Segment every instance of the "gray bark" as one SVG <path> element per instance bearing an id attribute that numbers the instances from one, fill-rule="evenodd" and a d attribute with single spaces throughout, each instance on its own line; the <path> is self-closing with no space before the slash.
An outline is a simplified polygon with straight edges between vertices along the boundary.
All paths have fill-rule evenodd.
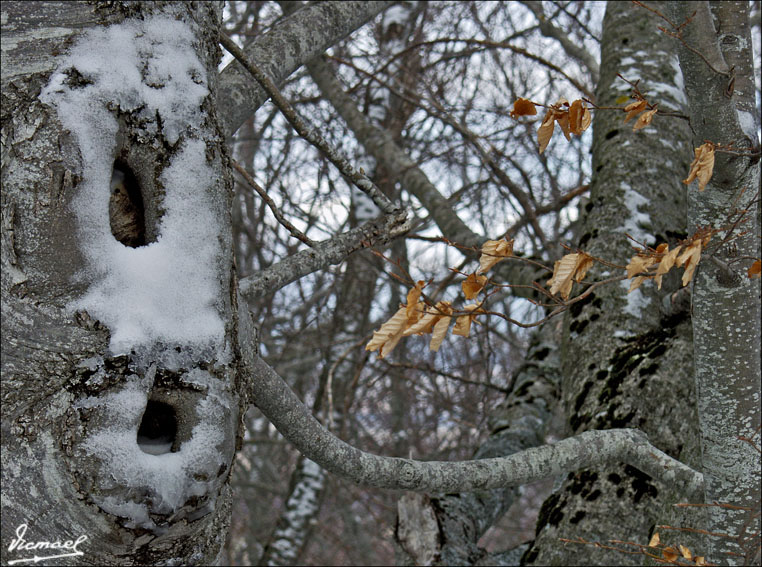
<path id="1" fill-rule="evenodd" d="M 513 390 L 499 407 L 489 417 L 490 435 L 475 453 L 474 458 L 479 459 L 516 454 L 525 449 L 542 445 L 556 404 L 560 385 L 558 344 L 560 339 L 553 325 L 545 325 L 535 332 L 524 364 L 517 370 Z M 488 564 L 503 564 L 509 557 L 494 557 L 478 545 L 479 540 L 490 527 L 505 514 L 519 496 L 516 487 L 485 492 L 439 495 L 407 503 L 406 509 L 417 508 L 416 517 L 431 517 L 436 527 L 435 536 L 426 539 L 431 542 L 424 547 L 427 563 L 422 562 L 416 548 L 408 544 L 401 535 L 415 530 L 400 512 L 397 534 L 400 545 L 408 555 L 401 560 L 403 564 L 465 565 Z M 509 558 L 516 564 L 521 557 L 520 553 Z"/>
<path id="2" fill-rule="evenodd" d="M 2 562 L 51 554 L 51 550 L 10 549 L 21 525 L 26 523 L 25 542 L 74 540 L 85 535 L 81 556 L 46 560 L 56 564 L 104 564 L 213 563 L 225 538 L 229 518 L 230 492 L 227 481 L 236 441 L 239 411 L 246 405 L 245 385 L 237 380 L 239 344 L 237 302 L 230 243 L 230 176 L 226 173 L 224 140 L 217 126 L 213 102 L 217 73 L 216 31 L 221 17 L 219 5 L 203 3 L 104 5 L 69 2 L 3 2 L 2 150 Z M 197 266 L 214 272 L 220 293 L 214 311 L 226 325 L 223 332 L 229 355 L 224 358 L 181 341 L 136 345 L 132 351 L 110 351 L 110 329 L 81 310 L 75 313 L 68 307 L 98 282 L 83 243 L 96 227 L 109 227 L 107 205 L 92 220 L 81 217 L 77 197 L 93 184 L 93 171 L 110 172 L 117 159 L 136 176 L 142 195 L 149 242 L 162 232 L 163 197 L 181 190 L 165 176 L 184 147 L 194 144 L 183 124 L 174 135 L 168 131 L 172 113 L 142 117 L 104 99 L 92 100 L 92 112 L 108 119 L 106 124 L 84 114 L 65 128 L 55 106 L 55 92 L 44 105 L 38 95 L 78 33 L 133 17 L 155 15 L 192 23 L 195 53 L 208 79 L 205 85 L 209 92 L 200 109 L 206 121 L 191 136 L 204 141 L 206 152 L 194 165 L 215 175 L 200 191 L 208 209 L 198 213 L 213 215 L 220 222 L 215 266 Z M 151 407 L 172 407 L 176 431 L 158 431 L 172 443 L 172 455 L 146 455 L 137 460 L 111 458 L 111 450 L 140 455 L 139 429 Z M 162 476 L 141 468 L 146 459 L 186 459 L 181 447 L 199 444 L 202 429 L 213 443 L 186 473 L 179 495 L 169 496 Z M 176 145 L 146 143 L 147 128 L 157 139 L 179 137 Z M 105 88 L 85 70 L 78 70 L 85 83 L 99 89 Z M 92 62 L 115 54 L 107 50 L 89 54 Z M 72 93 L 77 87 L 77 79 L 60 89 Z M 93 159 L 93 155 L 106 155 L 108 164 Z M 117 401 L 121 395 L 128 397 L 132 405 Z M 115 85 L 114 98 L 126 94 Z M 108 183 L 100 190 L 108 202 Z M 77 128 L 87 124 L 89 135 Z M 216 408 L 206 414 L 200 407 Z"/>
<path id="3" fill-rule="evenodd" d="M 304 63 L 317 56 L 364 24 L 392 3 L 384 1 L 332 1 L 316 3 L 301 9 L 278 23 L 271 30 L 255 39 L 244 51 L 249 59 L 257 63 L 275 83 L 279 84 Z M 219 102 L 220 113 L 226 135 L 231 136 L 248 117 L 252 115 L 267 99 L 266 93 L 242 66 L 235 60 L 220 73 Z"/>
<path id="4" fill-rule="evenodd" d="M 650 282 L 628 295 L 629 282 L 603 287 L 568 312 L 561 356 L 563 402 L 569 433 L 620 427 L 637 427 L 671 456 L 696 465 L 697 428 L 692 379 L 693 370 L 690 319 L 687 311 L 668 316 L 662 309 L 679 284 L 674 277 L 665 281 L 660 293 Z M 634 253 L 625 232 L 654 246 L 685 237 L 685 189 L 678 177 L 687 170 L 691 154 L 689 129 L 684 119 L 659 117 L 646 129 L 633 133 L 631 123 L 624 124 L 621 112 L 596 111 L 593 124 L 593 175 L 590 200 L 578 246 L 591 254 L 624 265 Z M 544 504 L 538 522 L 538 538 L 523 560 L 531 564 L 565 564 L 577 562 L 581 554 L 593 564 L 641 563 L 642 557 L 611 550 L 558 544 L 559 538 L 606 542 L 613 539 L 648 543 L 649 531 L 660 518 L 662 504 L 691 498 L 678 487 L 662 483 L 627 466 L 603 467 L 572 473 Z M 603 23 L 601 76 L 596 95 L 599 106 L 617 106 L 615 98 L 630 93 L 630 87 L 616 76 L 618 72 L 631 81 L 640 80 L 639 87 L 651 103 L 658 103 L 661 110 L 683 111 L 685 101 L 673 43 L 655 27 L 661 23 L 651 12 L 628 3 L 610 2 Z M 606 272 L 599 267 L 587 277 L 602 278 Z"/>
<path id="5" fill-rule="evenodd" d="M 690 231 L 706 226 L 726 228 L 713 238 L 714 243 L 734 232 L 727 230 L 729 215 L 746 210 L 742 232 L 728 244 L 706 252 L 694 278 L 693 293 L 694 350 L 701 435 L 702 463 L 707 478 L 706 503 L 730 504 L 741 508 L 709 507 L 709 532 L 727 534 L 731 537 L 708 538 L 712 561 L 729 564 L 753 564 L 759 553 L 760 452 L 743 438 L 759 439 L 760 409 L 760 280 L 746 277 L 750 259 L 760 257 L 759 185 L 760 181 L 760 162 L 759 119 L 756 107 L 748 4 L 743 2 L 714 3 L 688 2 L 675 4 L 673 16 L 678 23 L 696 13 L 684 33 L 685 43 L 679 43 L 679 53 L 689 99 L 694 148 L 708 140 L 717 144 L 732 144 L 735 150 L 756 156 L 716 153 L 713 176 L 705 191 L 700 193 L 694 185 L 688 188 Z M 686 45 L 698 50 L 706 59 L 687 49 Z"/>
<path id="6" fill-rule="evenodd" d="M 556 476 L 568 471 L 574 471 L 600 463 L 623 462 L 665 482 L 684 485 L 685 494 L 694 499 L 703 489 L 703 480 L 700 474 L 652 446 L 645 435 L 632 429 L 587 432 L 551 445 L 533 448 L 510 456 L 468 461 L 441 462 L 377 456 L 358 449 L 338 439 L 321 425 L 271 367 L 259 357 L 253 355 L 248 361 L 247 371 L 254 381 L 254 403 L 268 418 L 284 437 L 297 447 L 301 453 L 331 472 L 362 486 L 428 492 L 473 492 L 515 486 Z"/>

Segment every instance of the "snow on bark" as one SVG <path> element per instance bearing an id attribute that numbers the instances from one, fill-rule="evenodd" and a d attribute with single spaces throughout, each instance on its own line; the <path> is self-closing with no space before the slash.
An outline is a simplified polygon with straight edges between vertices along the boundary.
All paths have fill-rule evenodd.
<path id="1" fill-rule="evenodd" d="M 111 354 L 119 354 L 160 341 L 220 349 L 224 336 L 224 326 L 217 309 L 222 251 L 216 235 L 221 222 L 208 197 L 208 188 L 215 183 L 215 172 L 206 162 L 204 141 L 195 138 L 205 116 L 200 107 L 209 93 L 205 70 L 192 48 L 194 37 L 187 23 L 159 16 L 89 31 L 81 37 L 40 94 L 40 100 L 56 107 L 60 122 L 75 136 L 83 162 L 83 178 L 73 205 L 79 224 L 79 241 L 89 265 L 81 276 L 91 282 L 86 294 L 70 305 L 70 310 L 86 310 L 111 329 Z M 180 147 L 159 179 L 165 191 L 163 202 L 165 212 L 161 220 L 156 241 L 133 249 L 113 238 L 107 213 L 114 160 L 118 149 L 119 125 L 116 113 L 133 113 L 144 120 L 146 138 Z"/>

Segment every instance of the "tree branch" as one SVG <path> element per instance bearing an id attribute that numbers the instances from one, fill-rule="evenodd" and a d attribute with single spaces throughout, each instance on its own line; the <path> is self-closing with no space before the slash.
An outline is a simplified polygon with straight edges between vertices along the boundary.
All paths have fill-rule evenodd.
<path id="1" fill-rule="evenodd" d="M 280 83 L 304 63 L 317 56 L 370 20 L 393 3 L 389 1 L 334 1 L 312 3 L 277 23 L 268 32 L 257 38 L 245 50 L 246 57 L 258 63 L 276 84 Z M 220 118 L 224 126 L 224 133 L 230 137 L 264 102 L 269 96 L 250 76 L 240 63 L 234 61 L 220 73 L 217 96 Z"/>
<path id="2" fill-rule="evenodd" d="M 471 492 L 524 484 L 592 466 L 616 462 L 624 462 L 666 483 L 685 487 L 685 493 L 690 499 L 699 500 L 703 497 L 703 476 L 652 446 L 642 432 L 632 429 L 615 429 L 603 431 L 589 431 L 553 444 L 533 448 L 505 457 L 453 462 L 426 462 L 409 459 L 378 456 L 364 452 L 335 437 L 316 420 L 282 379 L 264 360 L 257 356 L 247 365 L 251 375 L 254 403 L 282 434 L 303 454 L 327 470 L 362 486 L 422 492 Z"/>
<path id="3" fill-rule="evenodd" d="M 343 156 L 324 139 L 315 128 L 309 126 L 300 116 L 280 92 L 272 80 L 249 59 L 245 55 L 241 49 L 225 34 L 220 33 L 220 42 L 244 67 L 260 84 L 271 98 L 273 102 L 281 111 L 300 136 L 323 153 L 332 163 L 362 191 L 367 194 L 380 209 L 388 214 L 394 213 L 399 207 L 394 205 L 366 175 L 353 167 L 347 158 Z"/>
<path id="4" fill-rule="evenodd" d="M 333 264 L 338 264 L 344 261 L 348 255 L 364 248 L 385 244 L 408 231 L 410 226 L 405 212 L 399 212 L 395 215 L 390 215 L 379 220 L 375 220 L 316 244 L 312 249 L 300 251 L 267 268 L 241 280 L 238 285 L 242 295 L 249 301 L 273 292 L 309 274 Z"/>
<path id="5" fill-rule="evenodd" d="M 591 74 L 593 84 L 597 84 L 599 76 L 599 66 L 595 59 L 583 48 L 577 45 L 566 36 L 562 31 L 557 28 L 550 22 L 546 20 L 542 7 L 542 3 L 538 1 L 526 1 L 522 2 L 535 16 L 538 19 L 540 31 L 547 37 L 557 40 L 562 46 L 568 55 L 580 62 Z"/>

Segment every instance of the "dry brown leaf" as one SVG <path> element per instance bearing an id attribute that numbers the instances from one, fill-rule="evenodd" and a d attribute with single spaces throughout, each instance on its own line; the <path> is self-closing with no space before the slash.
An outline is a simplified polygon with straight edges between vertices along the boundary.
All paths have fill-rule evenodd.
<path id="1" fill-rule="evenodd" d="M 576 135 L 581 135 L 589 126 L 591 122 L 591 116 L 589 110 L 584 105 L 582 100 L 578 99 L 573 102 L 569 111 L 569 121 L 571 132 Z"/>
<path id="2" fill-rule="evenodd" d="M 427 305 L 424 310 L 424 312 L 420 319 L 414 324 L 406 328 L 403 333 L 403 336 L 409 336 L 413 334 L 419 335 L 431 333 L 434 325 L 436 322 L 438 313 L 434 307 Z"/>
<path id="3" fill-rule="evenodd" d="M 538 137 L 539 153 L 542 154 L 546 148 L 552 136 L 554 130 L 555 120 L 553 111 L 549 110 L 546 114 L 537 133 Z"/>
<path id="4" fill-rule="evenodd" d="M 626 268 L 627 278 L 631 278 L 640 273 L 644 272 L 648 272 L 649 268 L 657 262 L 651 255 L 646 255 L 642 253 L 639 253 L 632 257 Z"/>
<path id="5" fill-rule="evenodd" d="M 688 560 L 692 560 L 692 554 L 688 547 L 679 544 L 678 547 L 681 553 L 682 557 Z"/>
<path id="6" fill-rule="evenodd" d="M 551 285 L 550 292 L 552 294 L 560 293 L 564 300 L 568 299 L 574 281 L 581 281 L 593 263 L 593 259 L 588 255 L 584 253 L 565 254 L 560 260 L 555 262 L 553 276 L 547 281 L 547 285 Z"/>
<path id="7" fill-rule="evenodd" d="M 567 141 L 570 141 L 570 137 L 571 127 L 568 112 L 564 112 L 557 115 L 556 119 Z"/>
<path id="8" fill-rule="evenodd" d="M 679 556 L 678 552 L 675 548 L 671 547 L 667 547 L 662 550 L 662 554 L 664 558 L 668 561 L 672 562 L 676 561 Z"/>
<path id="9" fill-rule="evenodd" d="M 706 143 L 694 150 L 695 156 L 691 164 L 688 177 L 682 182 L 689 185 L 694 179 L 698 179 L 699 183 L 699 190 L 703 191 L 708 183 L 712 176 L 714 163 L 714 145 L 710 143 Z"/>
<path id="10" fill-rule="evenodd" d="M 666 253 L 659 264 L 656 274 L 655 279 L 658 289 L 661 289 L 662 279 L 663 275 L 665 274 L 675 265 L 676 259 L 682 247 L 678 245 L 676 248 Z"/>
<path id="11" fill-rule="evenodd" d="M 749 269 L 747 273 L 749 278 L 751 279 L 760 277 L 762 270 L 762 263 L 760 260 L 756 260 Z"/>
<path id="12" fill-rule="evenodd" d="M 639 288 L 641 284 L 645 281 L 650 278 L 646 276 L 637 276 L 632 279 L 628 293 L 629 293 Z"/>
<path id="13" fill-rule="evenodd" d="M 422 315 L 422 310 L 419 306 L 419 299 L 423 289 L 426 285 L 424 281 L 419 280 L 413 288 L 408 292 L 407 299 L 407 306 L 406 310 L 407 318 L 409 324 L 415 323 Z"/>
<path id="14" fill-rule="evenodd" d="M 660 541 L 659 533 L 658 532 L 654 532 L 649 542 L 648 547 L 656 547 L 659 545 Z"/>
<path id="15" fill-rule="evenodd" d="M 674 264 L 679 267 L 684 265 L 685 271 L 682 280 L 682 285 L 685 286 L 692 280 L 695 270 L 701 257 L 702 243 L 701 239 L 697 239 L 690 243 L 679 256 Z"/>
<path id="16" fill-rule="evenodd" d="M 694 564 L 698 566 L 702 566 L 706 565 L 705 557 L 703 556 L 695 556 L 694 559 Z"/>
<path id="17" fill-rule="evenodd" d="M 486 276 L 471 273 L 462 283 L 462 289 L 467 300 L 474 299 L 483 288 L 487 280 Z"/>
<path id="18" fill-rule="evenodd" d="M 520 98 L 514 102 L 513 110 L 509 113 L 512 118 L 518 118 L 519 116 L 536 115 L 537 111 L 535 106 L 532 102 L 524 98 Z"/>
<path id="19" fill-rule="evenodd" d="M 649 125 L 652 121 L 653 117 L 657 112 L 657 108 L 644 112 L 639 116 L 636 122 L 633 127 L 633 131 L 636 131 L 645 127 Z"/>
<path id="20" fill-rule="evenodd" d="M 440 301 L 434 306 L 427 306 L 423 315 L 416 323 L 406 328 L 403 332 L 403 336 L 409 336 L 413 334 L 420 335 L 432 333 L 436 324 L 444 315 L 448 315 L 452 310 L 448 301 Z"/>
<path id="21" fill-rule="evenodd" d="M 575 281 L 580 282 L 583 280 L 587 272 L 594 263 L 594 261 L 592 257 L 584 253 L 581 253 L 575 272 L 575 276 L 574 277 Z"/>
<path id="22" fill-rule="evenodd" d="M 442 312 L 446 313 L 446 315 L 440 314 L 432 330 L 432 338 L 430 342 L 430 350 L 436 352 L 437 352 L 442 342 L 445 337 L 452 318 L 448 314 L 453 312 L 448 302 L 443 301 L 436 304 Z"/>
<path id="23" fill-rule="evenodd" d="M 495 264 L 505 258 L 512 256 L 514 240 L 506 240 L 494 241 L 490 240 L 484 243 L 482 247 L 482 254 L 480 258 L 480 266 L 475 273 L 480 274 L 485 272 L 492 268 Z"/>
<path id="24" fill-rule="evenodd" d="M 624 110 L 628 113 L 623 122 L 626 123 L 630 120 L 636 116 L 646 108 L 647 104 L 646 100 L 638 100 L 627 105 Z"/>
<path id="25" fill-rule="evenodd" d="M 389 320 L 384 323 L 378 331 L 374 331 L 372 339 L 368 343 L 365 348 L 366 351 L 374 351 L 379 349 L 379 358 L 383 358 L 393 350 L 401 338 L 408 323 L 407 312 L 407 306 L 402 306 Z"/>
<path id="26" fill-rule="evenodd" d="M 470 304 L 463 307 L 463 311 L 470 312 L 467 314 L 458 316 L 452 334 L 460 336 L 469 337 L 471 324 L 479 312 L 474 311 L 478 308 L 478 304 Z"/>

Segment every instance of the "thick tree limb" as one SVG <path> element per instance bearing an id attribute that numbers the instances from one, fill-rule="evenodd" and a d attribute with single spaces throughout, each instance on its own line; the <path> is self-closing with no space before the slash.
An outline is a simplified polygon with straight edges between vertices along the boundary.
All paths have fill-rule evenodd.
<path id="1" fill-rule="evenodd" d="M 249 362 L 254 403 L 282 434 L 303 454 L 327 470 L 362 486 L 423 492 L 467 492 L 519 485 L 559 475 L 571 471 L 607 463 L 624 462 L 664 482 L 685 487 L 685 495 L 699 500 L 703 494 L 703 476 L 652 446 L 643 433 L 633 429 L 625 430 L 589 431 L 554 444 L 533 448 L 505 457 L 455 462 L 426 462 L 409 459 L 377 456 L 362 451 L 338 439 L 318 422 L 276 372 L 258 356 Z"/>
<path id="2" fill-rule="evenodd" d="M 370 20 L 393 3 L 384 1 L 328 1 L 313 4 L 305 7 L 274 25 L 272 29 L 258 38 L 244 50 L 248 58 L 254 61 L 278 84 L 306 62 L 320 54 Z M 237 60 L 228 65 L 220 74 L 217 97 L 220 116 L 225 134 L 230 136 L 264 103 L 268 96 Z"/>

